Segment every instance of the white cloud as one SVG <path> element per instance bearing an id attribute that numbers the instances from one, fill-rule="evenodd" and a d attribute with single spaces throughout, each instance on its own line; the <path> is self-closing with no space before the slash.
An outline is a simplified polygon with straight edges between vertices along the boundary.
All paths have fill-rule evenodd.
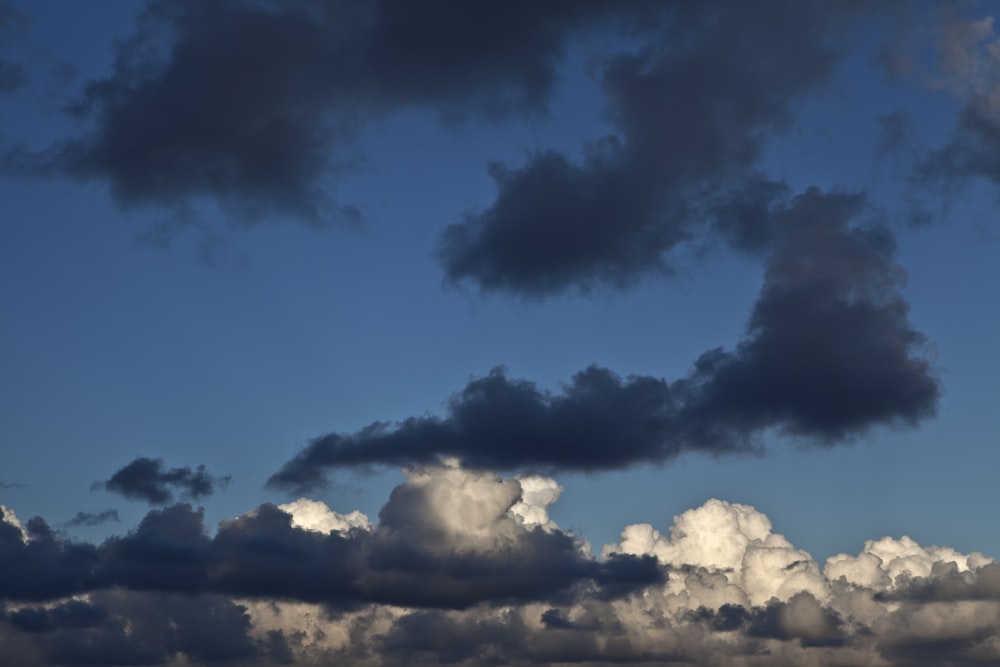
<path id="1" fill-rule="evenodd" d="M 366 515 L 357 510 L 351 512 L 347 514 L 342 514 L 332 510 L 323 502 L 300 497 L 298 500 L 277 506 L 282 510 L 292 515 L 292 525 L 308 530 L 324 533 L 330 533 L 335 532 L 345 534 L 352 529 L 359 529 L 371 532 L 373 525 Z"/>

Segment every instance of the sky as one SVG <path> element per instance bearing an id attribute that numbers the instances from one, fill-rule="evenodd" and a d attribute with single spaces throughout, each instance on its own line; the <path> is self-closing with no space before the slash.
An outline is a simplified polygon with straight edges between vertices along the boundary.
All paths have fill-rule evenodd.
<path id="1" fill-rule="evenodd" d="M 1000 52 L 996 2 L 564 0 L 465 3 L 458 0 L 0 1 L 0 659 L 16 665 L 469 665 L 629 664 L 880 666 L 1000 664 L 1000 544 L 996 391 L 1000 231 L 994 222 L 1000 177 Z"/>

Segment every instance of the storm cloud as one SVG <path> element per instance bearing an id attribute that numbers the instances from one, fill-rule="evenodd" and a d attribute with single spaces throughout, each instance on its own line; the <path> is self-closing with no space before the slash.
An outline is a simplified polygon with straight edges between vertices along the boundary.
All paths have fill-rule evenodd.
<path id="1" fill-rule="evenodd" d="M 173 501 L 175 490 L 185 497 L 197 499 L 212 495 L 218 486 L 224 486 L 230 482 L 229 476 L 217 477 L 209 473 L 203 464 L 194 469 L 185 466 L 167 469 L 161 459 L 139 457 L 115 472 L 108 480 L 95 483 L 95 487 L 119 494 L 128 499 L 142 500 L 154 505 L 163 505 Z"/>
<path id="2" fill-rule="evenodd" d="M 914 425 L 934 413 L 941 388 L 925 355 L 925 337 L 912 327 L 901 291 L 906 275 L 894 260 L 894 239 L 860 195 L 812 190 L 770 209 L 766 218 L 775 235 L 762 289 L 749 319 L 744 340 L 731 351 L 716 348 L 698 357 L 688 377 L 672 382 L 649 376 L 620 377 L 597 365 L 576 374 L 559 392 L 547 392 L 528 380 L 509 379 L 501 368 L 471 382 L 448 401 L 445 417 L 413 417 L 396 424 L 377 422 L 353 434 L 329 434 L 314 440 L 268 480 L 271 487 L 303 489 L 322 484 L 328 471 L 375 464 L 398 465 L 424 464 L 455 456 L 468 466 L 483 468 L 598 471 L 669 460 L 689 450 L 725 455 L 755 450 L 760 433 L 773 428 L 813 445 L 828 446 L 850 441 L 878 425 Z"/>

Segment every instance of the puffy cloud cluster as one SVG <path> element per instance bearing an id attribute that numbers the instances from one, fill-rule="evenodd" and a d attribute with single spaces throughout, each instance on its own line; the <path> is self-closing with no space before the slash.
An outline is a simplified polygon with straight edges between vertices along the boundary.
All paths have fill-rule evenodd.
<path id="1" fill-rule="evenodd" d="M 96 546 L 68 542 L 35 517 L 21 531 L 9 509 L 0 528 L 0 638 L 5 656 L 25 665 L 107 664 L 182 665 L 235 662 L 248 665 L 349 663 L 374 666 L 500 663 L 518 665 L 574 663 L 586 665 L 683 663 L 710 666 L 856 665 L 876 667 L 991 664 L 1000 661 L 1000 565 L 978 553 L 963 554 L 947 547 L 921 546 L 908 537 L 869 540 L 857 555 L 837 554 L 822 566 L 774 529 L 768 517 L 751 506 L 714 499 L 676 516 L 665 531 L 644 523 L 624 527 L 620 543 L 605 545 L 599 557 L 592 557 L 581 539 L 560 529 L 546 513 L 563 489 L 554 479 L 537 476 L 507 478 L 450 464 L 411 469 L 373 522 L 359 512 L 340 514 L 317 500 L 303 498 L 281 506 L 266 505 L 222 523 L 214 536 L 207 535 L 198 512 L 182 505 L 151 511 L 135 530 Z"/>

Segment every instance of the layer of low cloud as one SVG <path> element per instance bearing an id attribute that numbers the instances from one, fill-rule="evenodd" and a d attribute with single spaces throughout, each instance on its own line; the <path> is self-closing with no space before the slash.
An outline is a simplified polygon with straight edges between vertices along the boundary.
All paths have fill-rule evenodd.
<path id="1" fill-rule="evenodd" d="M 97 545 L 73 544 L 33 517 L 21 533 L 7 509 L 0 530 L 0 635 L 5 657 L 25 665 L 112 664 L 174 665 L 232 663 L 250 665 L 343 663 L 376 666 L 449 664 L 658 664 L 675 661 L 696 665 L 794 666 L 843 664 L 886 667 L 992 664 L 1000 660 L 1000 565 L 981 554 L 919 544 L 906 536 L 871 539 L 855 554 L 839 553 L 822 564 L 775 530 L 767 516 L 751 506 L 715 499 L 679 514 L 662 530 L 649 524 L 626 525 L 619 540 L 592 556 L 581 538 L 559 528 L 547 513 L 563 487 L 546 477 L 505 478 L 494 474 L 450 465 L 409 470 L 374 522 L 355 512 L 341 513 L 307 497 L 283 507 L 266 505 L 223 523 L 210 537 L 199 513 L 182 504 L 151 512 L 132 532 Z"/>
<path id="2" fill-rule="evenodd" d="M 870 212 L 861 195 L 811 190 L 767 212 L 774 239 L 763 286 L 749 318 L 744 339 L 732 350 L 714 349 L 698 357 L 688 377 L 671 382 L 651 376 L 618 377 L 608 369 L 594 366 L 579 373 L 557 393 L 545 391 L 530 381 L 509 378 L 501 368 L 471 382 L 449 400 L 445 417 L 414 417 L 396 424 L 375 423 L 353 434 L 331 434 L 315 439 L 269 480 L 271 487 L 303 490 L 323 484 L 329 471 L 356 466 L 425 464 L 457 456 L 465 465 L 481 468 L 597 471 L 670 460 L 689 450 L 717 455 L 754 451 L 763 432 L 774 429 L 812 445 L 829 446 L 851 441 L 876 426 L 913 425 L 933 414 L 941 391 L 926 353 L 926 339 L 908 321 L 908 306 L 900 293 L 906 275 L 894 260 L 894 237 Z"/>
<path id="3" fill-rule="evenodd" d="M 218 477 L 209 473 L 204 465 L 200 465 L 195 469 L 184 467 L 166 468 L 162 459 L 153 459 L 146 457 L 138 457 L 114 473 L 108 480 L 95 483 L 95 487 L 119 494 L 128 499 L 141 500 L 154 505 L 164 505 L 173 501 L 177 492 L 183 497 L 196 500 L 212 495 L 218 487 L 227 485 L 231 479 L 227 476 Z"/>

